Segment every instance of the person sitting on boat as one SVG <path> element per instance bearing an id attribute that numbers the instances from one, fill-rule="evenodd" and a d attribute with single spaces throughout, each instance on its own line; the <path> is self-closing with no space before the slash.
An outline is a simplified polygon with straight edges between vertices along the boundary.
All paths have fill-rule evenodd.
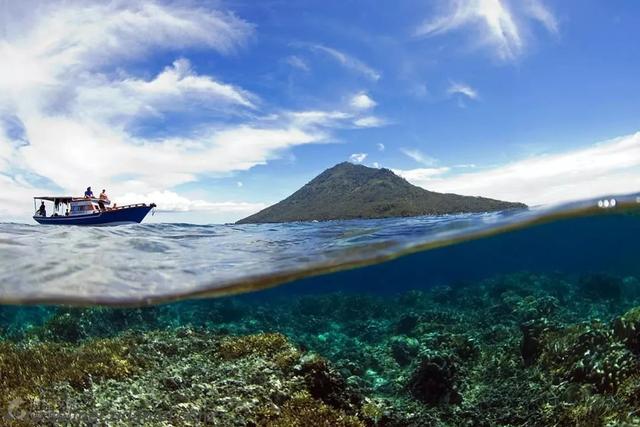
<path id="1" fill-rule="evenodd" d="M 102 211 L 106 210 L 104 201 L 105 202 L 108 202 L 109 200 L 108 195 L 107 197 L 106 191 L 107 190 L 103 189 L 99 196 L 99 203 L 98 201 L 99 206 Z"/>
<path id="2" fill-rule="evenodd" d="M 42 201 L 40 206 L 37 212 L 40 216 L 46 216 L 46 207 L 44 201 Z"/>
<path id="3" fill-rule="evenodd" d="M 87 198 L 93 198 L 94 196 L 93 191 L 92 193 L 91 187 L 88 187 L 84 194 L 84 197 Z"/>

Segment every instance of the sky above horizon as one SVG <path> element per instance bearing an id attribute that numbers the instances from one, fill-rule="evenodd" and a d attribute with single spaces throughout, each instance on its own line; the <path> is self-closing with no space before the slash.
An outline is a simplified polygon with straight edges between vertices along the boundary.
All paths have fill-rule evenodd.
<path id="1" fill-rule="evenodd" d="M 551 0 L 401 0 L 396 2 L 283 0 L 247 1 L 0 1 L 0 221 L 31 222 L 33 195 L 82 193 L 89 184 L 96 191 L 105 188 L 116 203 L 153 201 L 160 206 L 152 221 L 214 223 L 235 221 L 286 197 L 322 171 L 342 161 L 392 169 L 412 183 L 434 191 L 485 196 L 537 205 L 640 190 L 640 46 L 636 32 L 640 25 L 640 3 L 631 1 Z"/>

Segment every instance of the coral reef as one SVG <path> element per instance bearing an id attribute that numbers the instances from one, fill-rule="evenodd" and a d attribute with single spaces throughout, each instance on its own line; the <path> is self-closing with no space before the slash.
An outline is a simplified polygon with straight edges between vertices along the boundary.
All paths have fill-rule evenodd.
<path id="1" fill-rule="evenodd" d="M 427 404 L 451 404 L 460 403 L 461 397 L 456 388 L 455 380 L 457 370 L 454 362 L 450 359 L 438 356 L 422 359 L 419 363 L 416 369 L 411 376 L 408 386 L 410 392 L 413 397 Z"/>
<path id="2" fill-rule="evenodd" d="M 3 425 L 98 425 L 365 426 L 528 425 L 635 425 L 640 424 L 640 282 L 634 277 L 622 278 L 601 274 L 580 277 L 519 273 L 489 279 L 388 295 L 341 293 L 294 296 L 279 293 L 185 302 L 141 309 L 42 307 L 3 307 L 0 311 L 0 418 Z"/>

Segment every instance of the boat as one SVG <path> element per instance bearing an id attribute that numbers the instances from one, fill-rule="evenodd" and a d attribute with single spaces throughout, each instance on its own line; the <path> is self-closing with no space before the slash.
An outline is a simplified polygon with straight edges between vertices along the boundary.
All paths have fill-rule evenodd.
<path id="1" fill-rule="evenodd" d="M 40 196 L 34 198 L 34 208 L 35 212 L 33 219 L 40 224 L 61 225 L 88 225 L 92 226 L 105 225 L 115 225 L 137 223 L 141 223 L 148 213 L 156 207 L 155 203 L 147 204 L 143 203 L 118 206 L 107 200 L 89 197 L 55 196 Z M 44 215 L 37 206 L 38 200 L 42 203 L 50 202 L 54 205 L 50 215 L 45 210 Z"/>

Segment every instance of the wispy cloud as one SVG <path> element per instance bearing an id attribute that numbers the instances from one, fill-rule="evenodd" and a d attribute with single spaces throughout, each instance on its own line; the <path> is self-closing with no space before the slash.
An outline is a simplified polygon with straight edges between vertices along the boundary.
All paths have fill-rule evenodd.
<path id="1" fill-rule="evenodd" d="M 568 201 L 613 194 L 630 193 L 640 191 L 640 132 L 598 144 L 589 147 L 561 153 L 534 156 L 497 167 L 471 172 L 443 176 L 434 169 L 429 170 L 419 169 L 399 171 L 397 172 L 415 184 L 434 191 L 451 192 L 474 196 L 485 196 L 506 200 L 519 201 L 534 205 Z"/>
<path id="2" fill-rule="evenodd" d="M 529 0 L 525 2 L 526 12 L 528 15 L 542 23 L 550 33 L 557 34 L 559 31 L 558 23 L 557 20 L 553 14 L 541 1 L 537 0 Z"/>
<path id="3" fill-rule="evenodd" d="M 385 145 L 382 143 L 377 143 L 376 146 L 379 152 L 380 151 L 384 151 L 385 149 Z"/>
<path id="4" fill-rule="evenodd" d="M 477 90 L 470 86 L 464 83 L 458 82 L 450 82 L 449 88 L 447 90 L 448 95 L 455 95 L 457 94 L 462 95 L 470 99 L 475 100 L 479 98 L 479 94 Z"/>
<path id="5" fill-rule="evenodd" d="M 367 153 L 353 153 L 355 154 L 351 154 L 349 158 L 349 161 L 353 163 L 361 163 L 365 160 L 368 155 Z"/>
<path id="6" fill-rule="evenodd" d="M 323 53 L 327 55 L 349 70 L 362 74 L 375 82 L 381 78 L 381 74 L 377 71 L 359 59 L 337 49 L 319 44 L 308 45 L 311 50 Z"/>
<path id="7" fill-rule="evenodd" d="M 353 124 L 357 127 L 364 128 L 369 128 L 385 126 L 387 124 L 386 120 L 376 116 L 365 116 L 354 120 Z"/>
<path id="8" fill-rule="evenodd" d="M 307 72 L 311 71 L 309 66 L 305 60 L 296 55 L 291 55 L 286 58 L 286 63 L 290 65 L 291 67 Z"/>
<path id="9" fill-rule="evenodd" d="M 524 51 L 527 20 L 534 20 L 540 22 L 550 33 L 557 33 L 558 29 L 557 21 L 550 10 L 539 0 L 454 0 L 446 3 L 444 10 L 440 15 L 427 20 L 416 29 L 416 36 L 435 36 L 468 27 L 474 30 L 474 40 L 479 40 L 479 44 L 491 47 L 499 58 L 506 60 L 513 60 Z"/>
<path id="10" fill-rule="evenodd" d="M 431 166 L 438 162 L 433 158 L 423 153 L 417 149 L 401 148 L 400 150 L 401 152 L 415 161 L 424 165 Z"/>

